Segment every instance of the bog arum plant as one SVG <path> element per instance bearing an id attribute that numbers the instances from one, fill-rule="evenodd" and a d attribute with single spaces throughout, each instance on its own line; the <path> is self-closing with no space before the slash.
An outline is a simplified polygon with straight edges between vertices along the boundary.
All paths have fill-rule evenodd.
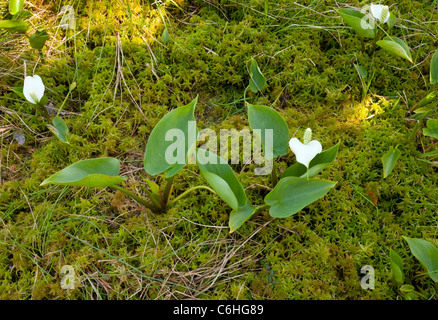
<path id="1" fill-rule="evenodd" d="M 45 86 L 42 79 L 38 74 L 33 76 L 26 76 L 24 82 L 23 87 L 19 87 L 12 89 L 17 95 L 26 100 L 33 105 L 35 105 L 42 115 L 50 124 L 45 124 L 48 128 L 60 141 L 69 144 L 67 137 L 68 133 L 68 128 L 66 124 L 63 119 L 59 117 L 60 112 L 66 100 L 62 104 L 56 116 L 52 118 L 44 105 L 48 103 L 48 98 L 44 95 L 45 91 Z M 68 96 L 75 87 L 77 83 L 73 82 L 69 88 L 69 92 L 66 98 L 67 99 Z"/>
<path id="2" fill-rule="evenodd" d="M 144 156 L 144 170 L 150 176 L 164 175 L 166 183 L 161 187 L 149 178 L 141 176 L 145 183 L 142 187 L 145 197 L 137 195 L 118 185 L 125 181 L 126 177 L 119 176 L 120 160 L 109 157 L 81 160 L 52 175 L 41 183 L 42 187 L 49 184 L 99 188 L 110 187 L 122 192 L 155 213 L 163 213 L 183 197 L 196 190 L 202 188 L 216 194 L 231 207 L 229 222 L 230 233 L 234 231 L 259 212 L 268 208 L 272 217 L 287 217 L 296 213 L 308 205 L 324 196 L 337 183 L 320 179 L 312 179 L 333 161 L 337 155 L 339 144 L 323 152 L 318 147 L 318 154 L 306 157 L 306 166 L 298 162 L 286 170 L 278 183 L 275 165 L 271 168 L 274 182 L 272 191 L 265 197 L 264 204 L 253 206 L 246 195 L 245 190 L 228 163 L 210 151 L 196 147 L 196 141 L 199 134 L 194 113 L 197 102 L 197 97 L 188 104 L 172 110 L 159 121 L 149 136 Z M 285 156 L 288 152 L 289 132 L 286 123 L 279 113 L 270 107 L 247 104 L 249 121 L 251 129 L 261 133 L 261 144 L 265 150 L 265 157 L 273 161 L 279 156 Z M 174 184 L 174 176 L 189 163 L 196 164 L 202 177 L 206 180 L 209 186 L 200 185 L 189 188 L 171 200 Z M 307 146 L 313 146 L 310 131 L 306 131 Z M 272 151 L 268 146 L 270 142 L 266 132 L 273 132 Z M 168 161 L 175 152 L 177 161 Z"/>
<path id="3" fill-rule="evenodd" d="M 399 56 L 413 63 L 412 57 L 409 46 L 401 39 L 389 35 L 396 22 L 396 17 L 389 11 L 389 7 L 381 4 L 373 4 L 364 6 L 361 10 L 349 9 L 346 8 L 337 10 L 346 25 L 352 28 L 359 37 L 362 45 L 362 52 L 366 52 L 364 38 L 372 39 L 370 51 L 368 51 L 369 55 L 373 55 L 377 46 L 380 46 L 384 50 Z M 387 26 L 387 30 L 385 30 L 385 25 Z"/>

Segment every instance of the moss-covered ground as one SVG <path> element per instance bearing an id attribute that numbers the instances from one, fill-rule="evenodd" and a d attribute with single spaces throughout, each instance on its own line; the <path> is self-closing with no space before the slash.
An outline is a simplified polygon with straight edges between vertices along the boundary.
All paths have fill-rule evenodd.
<path id="1" fill-rule="evenodd" d="M 419 299 L 436 299 L 436 287 L 426 270 L 412 254 L 403 236 L 437 241 L 437 167 L 421 160 L 421 154 L 437 149 L 437 140 L 424 135 L 409 109 L 434 88 L 429 81 L 430 58 L 437 44 L 436 1 L 387 1 L 398 20 L 392 34 L 405 40 L 412 51 L 413 63 L 377 48 L 373 56 L 361 51 L 361 40 L 345 25 L 334 9 L 361 5 L 357 2 L 268 0 L 204 1 L 199 0 L 158 2 L 152 5 L 147 1 L 25 1 L 32 30 L 46 28 L 51 36 L 42 51 L 31 49 L 23 36 L 2 33 L 0 96 L 1 147 L 0 152 L 0 299 L 376 299 L 391 300 L 405 297 L 392 278 L 389 255 L 391 248 L 404 260 L 405 284 L 413 285 Z M 228 221 L 231 208 L 216 195 L 201 189 L 180 200 L 164 214 L 154 213 L 112 188 L 96 189 L 39 185 L 48 176 L 78 160 L 106 156 L 115 157 L 122 162 L 121 174 L 130 178 L 122 185 L 127 189 L 142 195 L 143 156 L 148 137 L 157 122 L 169 111 L 198 97 L 196 112 L 199 129 L 249 128 L 244 101 L 271 106 L 281 113 L 290 128 L 290 136 L 300 137 L 309 126 L 325 150 L 340 142 L 338 158 L 319 176 L 338 183 L 328 194 L 289 218 L 272 220 L 267 210 L 254 217 L 233 233 L 229 233 Z M 62 104 L 73 80 L 77 85 L 65 103 L 62 115 L 70 130 L 68 146 L 53 136 L 31 104 L 20 98 L 9 89 L 22 86 L 25 72 L 42 76 L 50 105 L 56 108 Z M 271 186 L 270 176 L 255 176 L 253 165 L 231 164 L 252 203 L 261 205 Z M 187 165 L 175 178 L 173 198 L 191 186 L 206 184 L 195 165 Z M 259 95 L 247 90 L 251 57 L 256 59 L 267 81 L 267 86 Z M 383 179 L 381 156 L 391 147 L 397 145 L 402 154 L 390 175 Z M 76 31 L 61 29 L 59 10 L 64 4 L 75 7 Z M 75 269 L 76 288 L 66 290 L 61 287 L 63 265 L 70 265 Z M 375 271 L 375 288 L 366 290 L 361 287 L 361 267 L 371 265 Z M 365 97 L 355 64 L 362 66 L 372 80 Z M 295 155 L 291 152 L 277 161 L 280 172 L 295 163 Z M 21 146 L 12 135 L 20 131 L 26 140 Z M 165 26 L 169 31 L 169 41 L 163 44 L 162 35 Z M 150 178 L 162 185 L 165 180 L 161 175 Z"/>

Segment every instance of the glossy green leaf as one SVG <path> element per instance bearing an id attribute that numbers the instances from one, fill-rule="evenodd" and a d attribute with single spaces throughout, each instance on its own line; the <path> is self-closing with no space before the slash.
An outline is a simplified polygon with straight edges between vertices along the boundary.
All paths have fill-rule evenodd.
<path id="1" fill-rule="evenodd" d="M 210 186 L 214 189 L 221 199 L 228 203 L 233 210 L 237 210 L 242 207 L 246 206 L 247 202 L 247 198 L 244 189 L 231 168 L 226 162 L 216 155 L 198 147 L 196 150 L 197 164 L 200 170 L 201 175 L 206 179 Z M 212 163 L 204 163 L 206 158 L 213 159 Z"/>
<path id="2" fill-rule="evenodd" d="M 383 48 L 383 49 L 399 56 L 406 59 L 412 63 L 413 63 L 412 57 L 409 48 L 404 41 L 398 38 L 394 37 L 386 37 L 382 40 L 380 40 L 376 42 L 376 44 Z"/>
<path id="3" fill-rule="evenodd" d="M 49 124 L 46 125 L 48 128 L 60 141 L 68 144 L 69 143 L 67 137 L 69 131 L 67 126 L 63 119 L 59 117 L 56 117 L 52 119 L 53 126 Z"/>
<path id="4" fill-rule="evenodd" d="M 265 158 L 270 158 L 274 158 L 278 156 L 285 155 L 289 152 L 289 133 L 287 125 L 285 121 L 278 112 L 271 108 L 270 107 L 247 104 L 248 112 L 248 121 L 252 130 L 259 129 L 261 134 L 261 139 L 264 149 L 266 145 L 266 130 L 272 130 L 272 153 L 271 157 L 267 154 L 269 151 L 265 149 Z"/>
<path id="5" fill-rule="evenodd" d="M 363 13 L 357 10 L 351 9 L 340 9 L 336 11 L 340 14 L 340 15 L 345 23 L 352 28 L 359 36 L 369 38 L 374 38 L 376 33 L 376 29 L 374 25 L 370 21 L 368 17 Z"/>
<path id="6" fill-rule="evenodd" d="M 438 50 L 436 50 L 432 56 L 430 64 L 430 83 L 432 84 L 436 84 L 438 81 Z"/>
<path id="7" fill-rule="evenodd" d="M 228 164 L 218 156 L 206 150 L 198 148 L 196 152 L 197 163 L 201 174 L 222 200 L 224 200 L 233 210 L 230 214 L 229 225 L 231 233 L 244 224 L 251 216 L 255 212 L 247 198 L 243 187 Z M 212 159 L 211 162 L 204 161 L 207 159 Z"/>
<path id="8" fill-rule="evenodd" d="M 9 11 L 11 15 L 14 15 L 18 13 L 22 10 L 24 4 L 24 0 L 9 0 Z"/>
<path id="9" fill-rule="evenodd" d="M 249 85 L 252 92 L 256 93 L 263 90 L 266 84 L 266 80 L 259 67 L 257 63 L 254 59 L 251 59 L 250 74 L 250 78 Z"/>
<path id="10" fill-rule="evenodd" d="M 29 37 L 29 42 L 32 48 L 40 50 L 44 47 L 45 43 L 49 36 L 49 35 L 46 30 L 39 30 L 37 31 Z"/>
<path id="11" fill-rule="evenodd" d="M 396 252 L 391 249 L 390 250 L 390 263 L 393 277 L 395 281 L 398 285 L 402 284 L 404 280 L 403 263 L 402 259 Z"/>
<path id="12" fill-rule="evenodd" d="M 86 187 L 110 187 L 123 181 L 127 178 L 118 176 L 120 169 L 120 163 L 118 159 L 107 157 L 103 158 L 89 159 L 79 161 L 54 174 L 40 184 L 42 185 L 51 184 Z"/>
<path id="13" fill-rule="evenodd" d="M 384 178 L 385 178 L 390 174 L 394 167 L 399 157 L 400 157 L 401 153 L 398 149 L 391 146 L 389 150 L 382 156 L 381 160 L 383 164 L 383 168 Z"/>
<path id="14" fill-rule="evenodd" d="M 184 167 L 187 161 L 187 154 L 191 146 L 196 143 L 197 136 L 196 133 L 196 125 L 194 113 L 195 107 L 197 103 L 197 96 L 193 101 L 186 105 L 173 110 L 164 116 L 153 129 L 149 137 L 146 147 L 144 161 L 144 167 L 146 172 L 151 175 L 155 175 L 161 173 L 166 172 L 166 178 L 171 177 Z M 168 154 L 166 158 L 166 150 L 173 150 L 173 148 L 182 151 L 181 159 L 174 159 L 170 161 Z M 176 131 L 181 133 L 181 138 L 176 137 L 176 140 L 166 141 L 166 134 Z"/>
<path id="15" fill-rule="evenodd" d="M 237 210 L 233 210 L 230 214 L 229 225 L 230 229 L 230 233 L 233 232 L 243 225 L 252 215 L 254 213 L 254 209 L 252 208 L 250 202 L 249 204 L 249 200 L 244 206 L 238 208 Z"/>
<path id="16" fill-rule="evenodd" d="M 291 176 L 300 177 L 306 177 L 313 178 L 327 167 L 331 163 L 336 159 L 338 152 L 340 143 L 339 141 L 336 145 L 316 155 L 314 159 L 313 158 L 309 164 L 309 172 L 307 173 L 306 167 L 302 164 L 298 162 L 286 169 L 282 174 L 282 178 Z"/>
<path id="17" fill-rule="evenodd" d="M 297 213 L 308 205 L 323 197 L 332 188 L 337 184 L 333 182 L 325 180 L 294 177 L 286 177 L 281 179 L 275 187 L 265 198 L 265 203 L 270 206 L 269 212 L 272 217 L 284 218 Z"/>
<path id="18" fill-rule="evenodd" d="M 426 123 L 427 128 L 423 128 L 423 135 L 432 137 L 438 139 L 438 119 L 428 119 Z"/>
<path id="19" fill-rule="evenodd" d="M 427 269 L 429 274 L 433 281 L 438 282 L 438 248 L 432 243 L 428 241 L 422 239 L 405 237 L 406 236 L 402 237 L 408 242 L 410 249 L 412 253 Z"/>
<path id="20" fill-rule="evenodd" d="M 23 33 L 25 33 L 29 27 L 28 23 L 24 21 L 16 20 L 0 20 L 0 28 L 6 29 L 10 31 L 15 31 Z"/>

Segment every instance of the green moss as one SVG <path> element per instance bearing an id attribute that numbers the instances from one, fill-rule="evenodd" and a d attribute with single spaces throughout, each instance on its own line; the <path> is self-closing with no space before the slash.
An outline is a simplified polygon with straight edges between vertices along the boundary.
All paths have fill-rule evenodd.
<path id="1" fill-rule="evenodd" d="M 432 281 L 409 251 L 401 236 L 435 239 L 437 169 L 417 159 L 423 151 L 436 149 L 436 140 L 410 134 L 414 128 L 405 111 L 428 92 L 429 53 L 434 49 L 434 39 L 428 35 L 436 23 L 418 26 L 414 21 L 431 21 L 436 8 L 418 1 L 389 2 L 400 14 L 404 28 L 394 28 L 394 34 L 408 41 L 417 65 L 414 69 L 408 62 L 377 49 L 374 58 L 361 51 L 361 43 L 349 28 L 338 28 L 342 21 L 333 12 L 334 1 L 307 2 L 297 6 L 288 1 L 217 2 L 217 6 L 194 0 L 179 3 L 191 13 L 177 9 L 170 1 L 164 9 L 171 40 L 164 46 L 153 39 L 160 39 L 164 26 L 155 6 L 145 9 L 140 2 L 133 4 L 130 10 L 117 1 L 81 1 L 76 7 L 78 32 L 75 39 L 64 41 L 65 31 L 51 33 L 51 52 L 47 47 L 40 62 L 35 51 L 25 49 L 19 59 L 6 59 L 5 63 L 11 71 L 1 78 L 1 105 L 12 111 L 5 114 L 3 128 L 22 132 L 27 140 L 22 147 L 15 143 L 9 131 L 1 140 L 1 193 L 0 208 L 0 299 L 171 299 L 193 297 L 208 299 L 397 299 L 401 294 L 392 282 L 388 253 L 391 248 L 399 252 L 405 263 L 406 281 L 427 297 L 435 295 Z M 144 150 L 151 130 L 168 111 L 191 101 L 198 94 L 199 98 L 196 114 L 200 129 L 208 127 L 214 130 L 248 128 L 244 98 L 251 103 L 270 105 L 282 114 L 288 124 L 290 136 L 300 137 L 308 126 L 326 150 L 340 141 L 339 157 L 319 176 L 338 183 L 326 196 L 289 218 L 272 220 L 266 211 L 254 217 L 230 235 L 227 228 L 231 209 L 217 196 L 205 190 L 197 190 L 174 205 L 164 214 L 155 214 L 111 189 L 96 189 L 38 186 L 49 175 L 81 159 L 110 156 L 121 159 L 123 174 L 130 178 L 123 186 L 141 195 Z M 22 86 L 23 60 L 26 60 L 28 74 L 33 70 L 43 77 L 50 103 L 58 108 L 64 100 L 71 82 L 75 81 L 77 86 L 65 103 L 63 116 L 70 130 L 69 145 L 56 141 L 30 103 L 20 100 L 9 88 Z M 261 204 L 271 184 L 270 176 L 253 176 L 255 164 L 232 165 L 252 204 Z M 173 197 L 189 188 L 206 182 L 199 176 L 196 166 L 189 165 L 176 176 Z M 245 92 L 249 79 L 249 61 L 255 58 L 267 80 L 267 86 L 261 94 Z M 395 144 L 402 153 L 391 175 L 383 179 L 380 157 Z M 62 290 L 60 269 L 67 264 L 75 268 L 78 284 L 74 290 Z M 377 276 L 375 290 L 362 290 L 360 268 L 365 265 L 374 266 Z M 373 79 L 365 102 L 361 105 L 362 87 L 353 63 L 361 65 Z M 278 158 L 278 170 L 284 170 L 295 162 L 294 154 Z M 48 15 L 54 17 L 64 3 L 48 4 Z M 165 185 L 161 175 L 155 182 Z"/>

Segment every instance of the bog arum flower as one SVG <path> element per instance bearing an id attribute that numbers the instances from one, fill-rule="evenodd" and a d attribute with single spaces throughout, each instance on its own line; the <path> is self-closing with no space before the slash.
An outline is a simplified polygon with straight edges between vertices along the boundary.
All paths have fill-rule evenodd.
<path id="1" fill-rule="evenodd" d="M 373 17 L 383 23 L 386 23 L 390 17 L 389 8 L 390 7 L 378 4 L 371 4 L 370 6 L 370 10 Z"/>
<path id="2" fill-rule="evenodd" d="M 34 104 L 38 104 L 44 95 L 45 87 L 40 76 L 36 75 L 32 76 L 26 76 L 25 81 L 24 79 L 23 93 L 25 97 L 30 103 Z"/>
<path id="3" fill-rule="evenodd" d="M 322 151 L 322 147 L 319 141 L 315 140 L 311 140 L 312 132 L 310 128 L 307 128 L 304 134 L 303 139 L 304 143 L 301 143 L 297 138 L 293 138 L 289 140 L 289 145 L 292 151 L 296 156 L 297 162 L 305 165 L 307 169 L 311 160 L 318 154 Z"/>

